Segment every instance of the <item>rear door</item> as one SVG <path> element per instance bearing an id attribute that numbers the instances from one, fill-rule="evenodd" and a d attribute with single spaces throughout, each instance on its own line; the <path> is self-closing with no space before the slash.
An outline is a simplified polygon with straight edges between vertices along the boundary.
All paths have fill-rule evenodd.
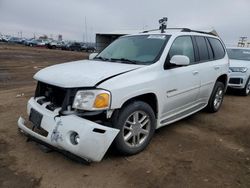
<path id="1" fill-rule="evenodd" d="M 214 38 L 201 36 L 194 36 L 194 38 L 196 42 L 196 49 L 198 53 L 198 70 L 200 74 L 200 80 L 201 82 L 200 89 L 198 97 L 199 102 L 205 104 L 207 103 L 213 90 L 214 85 L 220 73 L 221 66 L 225 64 L 221 63 L 221 58 L 225 57 L 225 53 L 221 44 L 219 40 Z"/>
<path id="2" fill-rule="evenodd" d="M 216 73 L 216 71 L 214 67 L 215 66 L 213 60 L 213 52 L 211 47 L 206 37 L 202 36 L 195 36 L 193 37 L 196 43 L 196 49 L 198 53 L 197 67 L 200 74 L 200 89 L 198 97 L 198 101 L 205 104 L 210 96 L 212 90 L 213 90 L 215 79 L 217 78 Z"/>

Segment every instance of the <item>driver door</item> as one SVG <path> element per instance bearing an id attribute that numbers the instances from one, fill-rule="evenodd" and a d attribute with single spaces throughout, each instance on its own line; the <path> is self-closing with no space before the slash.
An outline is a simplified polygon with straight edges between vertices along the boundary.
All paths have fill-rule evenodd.
<path id="1" fill-rule="evenodd" d="M 197 98 L 199 93 L 200 83 L 200 79 L 197 65 L 195 65 L 195 56 L 193 44 L 192 40 L 190 36 L 181 36 L 176 38 L 172 45 L 170 49 L 164 66 L 165 70 L 165 74 L 163 76 L 162 80 L 164 80 L 162 86 L 162 90 L 164 98 L 163 101 L 162 116 L 159 122 L 164 125 L 172 122 L 175 120 L 184 116 L 192 111 L 196 103 Z M 183 55 L 187 56 L 190 60 L 190 65 L 186 66 L 177 66 L 170 64 L 170 59 L 175 55 Z"/>

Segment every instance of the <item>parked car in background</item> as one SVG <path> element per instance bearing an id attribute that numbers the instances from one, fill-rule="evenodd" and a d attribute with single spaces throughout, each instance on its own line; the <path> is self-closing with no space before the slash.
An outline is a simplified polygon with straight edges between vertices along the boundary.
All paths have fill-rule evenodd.
<path id="1" fill-rule="evenodd" d="M 61 49 L 64 50 L 69 50 L 69 46 L 73 43 L 69 41 L 65 41 L 64 44 L 63 43 Z"/>
<path id="2" fill-rule="evenodd" d="M 17 44 L 21 44 L 22 43 L 22 39 L 17 37 L 11 37 L 8 41 L 8 43 Z"/>
<path id="3" fill-rule="evenodd" d="M 36 42 L 36 47 L 47 47 L 47 46 L 51 41 L 52 40 L 46 39 L 37 39 Z"/>
<path id="4" fill-rule="evenodd" d="M 83 51 L 90 52 L 95 52 L 96 50 L 95 46 L 92 44 L 85 43 L 81 46 L 81 50 Z"/>
<path id="5" fill-rule="evenodd" d="M 249 95 L 250 91 L 250 48 L 233 47 L 231 48 L 227 48 L 229 59 L 230 57 L 230 63 L 229 82 L 228 86 L 231 88 L 233 88 L 239 90 L 241 94 L 245 95 L 245 96 Z"/>
<path id="6" fill-rule="evenodd" d="M 36 46 L 37 42 L 37 40 L 33 38 L 31 39 L 29 39 L 24 42 L 24 45 L 29 46 Z"/>
<path id="7" fill-rule="evenodd" d="M 1 41 L 4 42 L 8 42 L 11 37 L 6 35 L 2 35 L 2 37 Z"/>
<path id="8" fill-rule="evenodd" d="M 67 50 L 74 51 L 81 51 L 82 50 L 81 45 L 82 47 L 81 43 L 77 42 L 72 42 L 74 43 L 69 44 L 67 48 Z"/>
<path id="9" fill-rule="evenodd" d="M 100 161 L 112 143 L 119 152 L 126 155 L 137 154 L 146 148 L 154 134 L 155 130 L 191 115 L 206 107 L 209 112 L 217 112 L 221 107 L 228 80 L 229 62 L 226 50 L 221 39 L 214 34 L 185 29 L 167 30 L 165 31 L 156 31 L 120 37 L 98 54 L 92 54 L 89 60 L 78 61 L 56 65 L 41 70 L 33 76 L 37 81 L 37 88 L 33 97 L 28 101 L 27 110 L 29 117 L 29 124 L 21 116 L 18 121 L 18 127 L 22 132 L 40 143 L 53 146 L 60 150 L 72 153 L 89 161 Z M 70 48 L 79 50 L 80 43 L 73 43 Z"/>
<path id="10" fill-rule="evenodd" d="M 56 48 L 60 49 L 64 46 L 64 42 L 63 41 L 59 41 L 53 40 L 55 41 L 52 41 L 47 44 L 47 48 L 52 49 L 56 49 Z"/>

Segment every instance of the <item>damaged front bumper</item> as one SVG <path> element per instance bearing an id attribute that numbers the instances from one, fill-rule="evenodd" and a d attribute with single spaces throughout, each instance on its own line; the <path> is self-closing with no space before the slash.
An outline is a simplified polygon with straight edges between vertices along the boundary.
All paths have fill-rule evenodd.
<path id="1" fill-rule="evenodd" d="M 46 136 L 38 133 L 28 127 L 24 119 L 21 116 L 18 121 L 18 126 L 22 132 L 41 141 L 59 149 L 64 150 L 82 158 L 89 161 L 101 161 L 106 152 L 113 141 L 119 132 L 119 130 L 98 124 L 94 122 L 84 119 L 75 115 L 58 116 L 58 110 L 53 112 L 45 108 L 45 106 L 38 104 L 34 98 L 31 98 L 28 103 L 27 110 L 29 115 L 32 109 L 43 115 L 41 122 L 40 127 L 47 132 Z M 72 134 L 78 134 L 78 143 L 72 142 Z"/>

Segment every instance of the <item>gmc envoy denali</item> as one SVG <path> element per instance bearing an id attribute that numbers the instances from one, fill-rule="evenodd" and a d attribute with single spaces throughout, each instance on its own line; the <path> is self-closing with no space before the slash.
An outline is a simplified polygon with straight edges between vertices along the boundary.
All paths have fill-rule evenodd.
<path id="1" fill-rule="evenodd" d="M 29 118 L 27 122 L 21 116 L 18 121 L 19 130 L 27 136 L 52 147 L 75 155 L 88 161 L 100 161 L 111 144 L 122 154 L 131 155 L 141 152 L 149 143 L 156 129 L 174 122 L 197 112 L 204 108 L 211 112 L 217 112 L 221 106 L 227 85 L 229 68 L 229 60 L 223 43 L 218 36 L 211 33 L 186 29 L 166 29 L 166 32 L 156 31 L 151 31 L 120 37 L 98 54 L 91 54 L 89 60 L 85 60 L 55 65 L 41 70 L 33 77 L 38 81 L 34 96 L 28 101 L 27 110 Z"/>

